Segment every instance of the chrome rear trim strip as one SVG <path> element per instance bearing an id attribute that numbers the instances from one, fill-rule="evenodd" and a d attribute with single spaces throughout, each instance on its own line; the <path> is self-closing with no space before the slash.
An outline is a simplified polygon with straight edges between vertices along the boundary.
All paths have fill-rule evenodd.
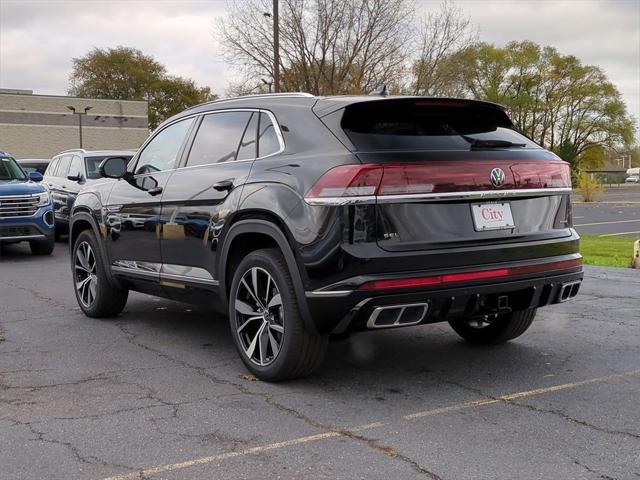
<path id="1" fill-rule="evenodd" d="M 572 188 L 561 188 L 514 189 L 509 190 L 479 191 L 451 192 L 418 194 L 396 195 L 368 196 L 338 197 L 321 197 L 305 198 L 306 203 L 310 205 L 341 206 L 346 205 L 369 204 L 409 203 L 414 202 L 435 202 L 465 200 L 481 200 L 511 198 L 534 197 L 562 195 L 572 193 Z"/>

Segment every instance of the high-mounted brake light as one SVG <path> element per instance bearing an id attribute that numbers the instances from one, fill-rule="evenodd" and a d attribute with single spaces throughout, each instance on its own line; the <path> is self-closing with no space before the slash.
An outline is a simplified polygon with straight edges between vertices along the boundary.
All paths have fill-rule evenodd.
<path id="1" fill-rule="evenodd" d="M 368 200 L 373 201 L 380 196 L 390 200 L 395 196 L 419 195 L 426 196 L 445 193 L 486 191 L 497 193 L 521 190 L 544 189 L 571 189 L 569 165 L 564 161 L 539 161 L 477 160 L 472 162 L 446 161 L 434 161 L 419 163 L 400 163 L 345 165 L 336 167 L 325 173 L 307 193 L 304 197 L 311 203 L 318 200 L 330 198 L 334 199 L 360 197 L 364 201 Z M 505 182 L 498 186 L 491 184 L 491 171 L 498 168 L 505 173 Z"/>

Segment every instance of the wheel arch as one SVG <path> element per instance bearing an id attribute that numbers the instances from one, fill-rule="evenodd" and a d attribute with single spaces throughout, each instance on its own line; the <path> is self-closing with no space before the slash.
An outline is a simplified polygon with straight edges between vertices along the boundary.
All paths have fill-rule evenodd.
<path id="1" fill-rule="evenodd" d="M 312 319 L 305 295 L 303 277 L 291 245 L 281 227 L 277 224 L 277 220 L 261 215 L 257 217 L 249 217 L 245 215 L 231 225 L 227 233 L 221 250 L 220 259 L 218 267 L 220 287 L 220 298 L 226 311 L 229 300 L 228 295 L 231 277 L 228 271 L 229 261 L 235 258 L 229 254 L 236 248 L 240 248 L 242 253 L 262 248 L 275 247 L 279 249 L 284 258 L 292 278 L 294 289 L 305 328 L 312 333 L 317 333 L 316 327 Z M 243 247 L 248 239 L 256 239 L 249 249 Z"/>
<path id="2" fill-rule="evenodd" d="M 73 264 L 73 247 L 78 236 L 83 231 L 88 230 L 92 230 L 96 238 L 102 257 L 109 267 L 109 259 L 97 221 L 89 209 L 81 207 L 74 210 L 69 222 L 69 242 L 70 260 Z M 115 285 L 121 287 L 120 283 L 113 277 L 110 268 L 106 268 L 106 274 L 110 281 Z"/>

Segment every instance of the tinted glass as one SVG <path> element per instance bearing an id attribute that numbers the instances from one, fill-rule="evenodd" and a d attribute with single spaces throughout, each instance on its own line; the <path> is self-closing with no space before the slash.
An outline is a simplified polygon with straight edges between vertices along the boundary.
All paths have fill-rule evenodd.
<path id="1" fill-rule="evenodd" d="M 277 152 L 280 150 L 280 146 L 276 132 L 275 127 L 271 121 L 270 117 L 264 113 L 260 113 L 259 138 L 259 157 L 263 157 Z"/>
<path id="2" fill-rule="evenodd" d="M 203 165 L 231 161 L 235 160 L 241 140 L 252 112 L 224 112 L 205 115 L 197 133 L 187 161 L 187 166 Z"/>
<path id="3" fill-rule="evenodd" d="M 256 139 L 259 114 L 257 113 L 253 113 L 244 133 L 237 155 L 236 160 L 254 159 L 257 155 L 257 143 Z"/>
<path id="4" fill-rule="evenodd" d="M 59 177 L 66 177 L 68 174 L 69 168 L 71 161 L 71 156 L 66 155 L 60 158 L 59 164 L 57 169 L 56 172 L 56 176 Z"/>
<path id="5" fill-rule="evenodd" d="M 26 180 L 26 177 L 23 171 L 14 159 L 10 157 L 0 157 L 0 182 L 3 182 L 17 180 Z"/>
<path id="6" fill-rule="evenodd" d="M 135 174 L 151 173 L 159 171 L 168 170 L 174 167 L 179 152 L 188 131 L 193 121 L 191 118 L 173 124 L 165 128 L 154 137 L 147 145 L 141 153 L 138 159 Z"/>
<path id="7" fill-rule="evenodd" d="M 47 169 L 45 174 L 49 176 L 54 176 L 59 162 L 59 158 L 54 158 Z"/>
<path id="8" fill-rule="evenodd" d="M 72 175 L 83 174 L 82 163 L 82 161 L 81 157 L 73 155 L 72 160 L 69 168 L 68 175 Z"/>
<path id="9" fill-rule="evenodd" d="M 346 108 L 340 124 L 358 150 L 469 150 L 473 140 L 496 140 L 522 144 L 529 148 L 539 148 L 536 144 L 514 130 L 508 117 L 501 111 L 493 108 L 461 103 L 453 103 L 449 105 L 434 104 L 427 101 L 386 100 L 355 104 Z"/>
<path id="10" fill-rule="evenodd" d="M 104 159 L 111 156 L 96 156 L 94 157 L 85 157 L 85 163 L 87 178 L 92 179 L 96 179 L 101 178 L 98 169 L 99 166 Z M 129 160 L 133 157 L 126 155 L 116 155 L 119 157 L 123 157 Z"/>

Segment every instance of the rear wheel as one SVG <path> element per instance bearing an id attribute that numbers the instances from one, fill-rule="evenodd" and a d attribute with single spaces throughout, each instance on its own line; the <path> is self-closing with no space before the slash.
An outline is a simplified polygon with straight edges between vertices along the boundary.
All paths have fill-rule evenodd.
<path id="1" fill-rule="evenodd" d="M 55 247 L 55 241 L 53 237 L 51 237 L 44 240 L 33 240 L 29 242 L 30 247 L 32 254 L 37 255 L 50 255 L 53 251 Z"/>
<path id="2" fill-rule="evenodd" d="M 123 310 L 128 298 L 128 290 L 118 288 L 109 281 L 106 270 L 107 266 L 100 252 L 97 241 L 92 231 L 86 230 L 79 234 L 75 242 L 72 254 L 72 264 L 75 292 L 79 306 L 87 316 L 95 318 L 116 316 Z"/>
<path id="3" fill-rule="evenodd" d="M 496 344 L 503 343 L 518 337 L 524 333 L 532 323 L 536 314 L 536 309 L 517 311 L 506 314 L 501 314 L 492 319 L 483 317 L 465 318 L 449 322 L 454 331 L 467 341 L 477 344 Z"/>
<path id="4" fill-rule="evenodd" d="M 304 328 L 292 281 L 285 260 L 277 249 L 263 249 L 251 253 L 244 258 L 235 270 L 229 296 L 229 312 L 231 332 L 239 354 L 247 368 L 261 380 L 274 381 L 304 376 L 314 371 L 322 362 L 327 346 L 327 335 L 318 335 L 307 332 Z"/>

